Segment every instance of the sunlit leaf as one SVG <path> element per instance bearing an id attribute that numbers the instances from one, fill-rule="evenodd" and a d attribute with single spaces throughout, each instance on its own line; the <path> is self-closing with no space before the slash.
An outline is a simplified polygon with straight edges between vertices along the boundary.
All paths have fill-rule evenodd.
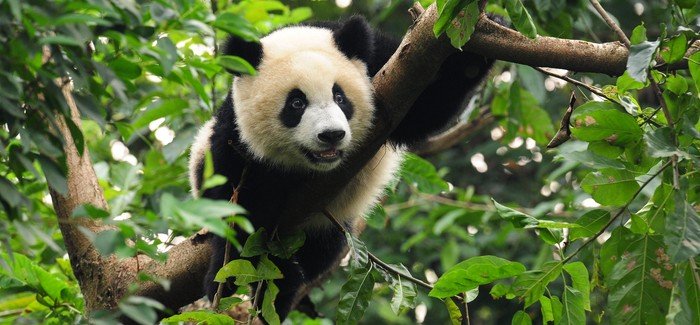
<path id="1" fill-rule="evenodd" d="M 494 256 L 482 256 L 474 257 L 459 263 L 444 273 L 438 280 L 428 295 L 439 298 L 445 298 L 474 289 L 481 285 L 490 283 L 496 280 L 513 277 L 525 272 L 525 268 L 522 264 L 510 261 Z"/>
<path id="2" fill-rule="evenodd" d="M 537 35 L 537 31 L 534 23 L 532 18 L 529 13 L 525 8 L 521 0 L 507 0 L 505 3 L 506 9 L 515 27 L 519 32 L 532 39 L 534 39 Z"/>

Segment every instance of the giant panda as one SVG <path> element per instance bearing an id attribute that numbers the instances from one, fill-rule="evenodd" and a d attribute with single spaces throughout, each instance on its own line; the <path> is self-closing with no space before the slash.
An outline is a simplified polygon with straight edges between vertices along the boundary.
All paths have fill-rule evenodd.
<path id="1" fill-rule="evenodd" d="M 247 176 L 237 202 L 248 211 L 248 218 L 256 228 L 275 229 L 281 222 L 282 206 L 288 193 L 304 190 L 296 186 L 306 178 L 331 173 L 344 167 L 344 159 L 361 144 L 372 128 L 375 111 L 371 79 L 388 60 L 401 42 L 371 28 L 364 18 L 356 16 L 341 22 L 320 22 L 281 28 L 260 39 L 259 43 L 246 41 L 231 35 L 223 48 L 223 54 L 243 57 L 257 69 L 257 75 L 235 75 L 232 87 L 225 101 L 213 118 L 201 128 L 191 149 L 190 174 L 193 195 L 214 199 L 229 199 L 245 168 Z M 443 64 L 434 80 L 423 92 L 388 141 L 332 201 L 327 208 L 351 232 L 377 201 L 400 167 L 403 148 L 420 142 L 452 121 L 492 66 L 492 60 L 467 52 L 458 52 L 450 56 Z M 306 234 L 305 243 L 290 260 L 272 259 L 285 276 L 276 283 L 280 290 L 274 305 L 282 320 L 298 302 L 301 289 L 333 267 L 346 247 L 345 237 L 320 211 L 289 227 L 277 231 L 303 230 Z M 213 241 L 213 253 L 204 285 L 210 300 L 214 295 L 219 284 L 212 280 L 223 263 L 225 240 L 216 236 Z M 204 158 L 207 151 L 211 152 L 215 173 L 226 176 L 229 183 L 201 191 Z M 231 294 L 235 289 L 232 283 L 226 283 L 224 294 Z M 238 241 L 245 242 L 246 234 L 239 230 Z M 235 251 L 231 259 L 239 258 Z"/>

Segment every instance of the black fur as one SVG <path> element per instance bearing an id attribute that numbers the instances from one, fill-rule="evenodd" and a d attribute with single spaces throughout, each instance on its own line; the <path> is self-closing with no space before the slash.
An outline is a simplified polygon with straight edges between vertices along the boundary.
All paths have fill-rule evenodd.
<path id="1" fill-rule="evenodd" d="M 348 58 L 352 59 L 356 58 L 366 62 L 370 62 L 372 53 L 373 53 L 372 30 L 364 17 L 360 16 L 353 16 L 344 22 L 344 24 L 333 32 L 334 39 L 337 46 Z"/>
<path id="2" fill-rule="evenodd" d="M 334 84 L 332 91 L 334 96 L 339 95 L 341 96 L 342 102 L 335 101 L 338 106 L 344 114 L 347 120 L 351 120 L 354 113 L 354 109 L 352 104 L 348 98 L 346 97 L 344 92 L 338 84 Z"/>
<path id="3" fill-rule="evenodd" d="M 288 93 L 284 108 L 280 114 L 280 119 L 285 127 L 292 128 L 296 126 L 300 123 L 307 104 L 308 106 L 308 101 L 305 94 L 301 90 L 297 89 L 293 89 Z M 297 108 L 293 107 L 293 102 L 296 100 L 301 100 L 305 106 L 301 108 Z"/>
<path id="4" fill-rule="evenodd" d="M 229 36 L 222 48 L 222 54 L 225 55 L 238 56 L 244 59 L 254 67 L 257 69 L 262 59 L 263 52 L 262 45 L 258 42 L 247 41 L 235 36 Z M 239 75 L 237 71 L 227 70 L 234 75 Z"/>
<path id="5" fill-rule="evenodd" d="M 248 175 L 239 196 L 239 202 L 249 213 L 248 218 L 256 228 L 263 227 L 269 230 L 275 229 L 284 213 L 282 208 L 290 193 L 301 190 L 295 186 L 308 176 L 274 168 L 269 164 L 252 159 L 252 155 L 241 141 L 236 126 L 232 97 L 230 93 L 217 114 L 217 119 L 210 142 L 215 172 L 228 178 L 228 183 L 205 191 L 202 196 L 209 198 L 229 200 L 233 187 L 239 183 L 243 167 L 248 164 Z M 444 128 L 461 110 L 463 104 L 487 73 L 493 61 L 472 53 L 460 52 L 449 57 L 444 63 L 435 79 L 419 97 L 407 115 L 390 137 L 390 142 L 397 144 L 413 144 Z M 306 242 L 291 260 L 272 259 L 281 270 L 285 277 L 275 282 L 280 289 L 275 305 L 281 319 L 285 318 L 292 306 L 297 290 L 304 284 L 313 281 L 333 266 L 346 245 L 345 237 L 332 226 L 324 230 L 306 231 Z M 336 44 L 347 57 L 360 59 L 367 63 L 369 76 L 374 76 L 388 60 L 398 47 L 399 41 L 372 30 L 362 17 L 353 17 L 344 23 L 332 22 L 319 22 L 308 25 L 332 29 Z M 224 54 L 241 56 L 256 66 L 260 62 L 262 51 L 259 44 L 230 39 L 224 50 Z M 217 284 L 212 280 L 223 263 L 224 240 L 218 237 L 213 243 L 213 252 L 209 270 L 204 283 L 208 297 L 212 298 L 217 289 Z M 300 114 L 283 113 L 281 118 L 285 126 L 292 127 L 299 123 Z M 224 294 L 229 295 L 235 291 L 232 281 L 225 286 Z M 245 232 L 239 231 L 238 239 L 242 244 L 246 239 Z M 353 111 L 351 105 L 345 115 L 350 119 Z M 197 171 L 200 183 L 202 170 L 200 166 Z M 239 258 L 235 251 L 231 259 Z"/>

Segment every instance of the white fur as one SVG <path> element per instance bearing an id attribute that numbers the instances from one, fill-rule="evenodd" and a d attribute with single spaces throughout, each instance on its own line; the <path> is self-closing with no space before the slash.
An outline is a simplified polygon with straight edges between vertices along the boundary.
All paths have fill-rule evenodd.
<path id="1" fill-rule="evenodd" d="M 336 47 L 330 30 L 311 27 L 289 27 L 277 31 L 261 39 L 263 46 L 263 57 L 256 76 L 242 76 L 234 79 L 233 90 L 237 124 L 240 131 L 242 141 L 246 143 L 256 158 L 281 168 L 304 170 L 327 170 L 328 166 L 311 164 L 300 149 L 317 137 L 304 137 L 310 133 L 317 130 L 322 126 L 308 126 L 320 113 L 314 113 L 315 108 L 333 103 L 332 86 L 338 83 L 353 106 L 354 113 L 345 136 L 352 139 L 345 148 L 346 154 L 355 149 L 356 144 L 362 141 L 371 127 L 374 108 L 370 79 L 367 75 L 366 66 L 358 60 L 350 60 Z M 293 128 L 283 126 L 278 116 L 284 105 L 288 92 L 296 88 L 300 89 L 306 95 L 310 105 L 302 118 L 302 126 Z M 342 112 L 331 110 L 329 114 L 334 114 L 326 123 L 336 123 Z"/>
<path id="2" fill-rule="evenodd" d="M 206 152 L 210 150 L 210 139 L 213 133 L 213 128 L 216 122 L 216 118 L 213 118 L 205 123 L 198 132 L 192 145 L 190 152 L 189 166 L 190 174 L 190 184 L 193 197 L 198 198 L 201 194 L 199 191 L 199 185 L 197 181 L 197 168 L 205 159 Z"/>

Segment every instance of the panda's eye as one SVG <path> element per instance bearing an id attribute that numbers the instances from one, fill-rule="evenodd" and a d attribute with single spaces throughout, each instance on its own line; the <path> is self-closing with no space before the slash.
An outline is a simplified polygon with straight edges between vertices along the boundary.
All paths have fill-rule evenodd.
<path id="1" fill-rule="evenodd" d="M 291 107 L 298 110 L 301 109 L 302 109 L 306 106 L 305 105 L 304 101 L 298 98 L 294 98 L 291 103 Z"/>
<path id="2" fill-rule="evenodd" d="M 345 101 L 345 99 L 342 93 L 336 92 L 334 96 L 334 101 L 338 104 L 343 104 Z"/>

